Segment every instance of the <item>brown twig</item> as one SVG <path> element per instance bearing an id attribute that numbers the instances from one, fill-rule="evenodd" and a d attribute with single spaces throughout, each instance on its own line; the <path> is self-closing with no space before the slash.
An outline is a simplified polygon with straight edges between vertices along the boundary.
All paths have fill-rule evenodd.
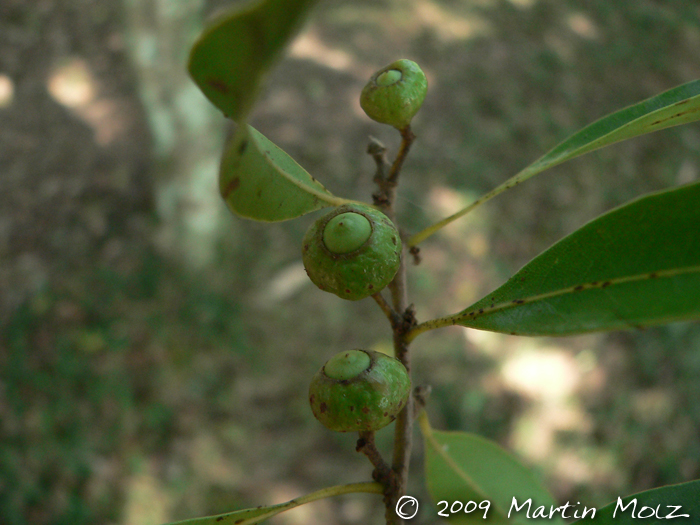
<path id="1" fill-rule="evenodd" d="M 382 176 L 376 175 L 374 179 L 378 186 L 378 191 L 373 194 L 374 204 L 382 209 L 382 210 L 396 225 L 396 220 L 394 206 L 396 194 L 396 190 L 401 169 L 412 144 L 416 137 L 409 126 L 400 131 L 402 139 L 399 151 L 389 171 L 388 175 L 384 178 L 385 160 L 385 148 L 379 155 L 379 149 L 376 150 L 376 154 L 372 154 L 378 166 L 378 175 L 379 173 L 379 163 L 378 159 L 381 159 L 382 171 Z M 371 140 L 378 142 L 375 138 Z"/>
<path id="2" fill-rule="evenodd" d="M 363 432 L 359 432 L 359 438 L 356 447 L 356 451 L 365 454 L 375 468 L 373 475 L 373 479 L 378 482 L 383 484 L 386 488 L 393 485 L 393 474 L 390 467 L 385 461 L 376 447 L 375 440 L 375 433 L 370 431 Z"/>
<path id="3" fill-rule="evenodd" d="M 387 302 L 382 295 L 380 291 L 372 295 L 372 297 L 377 303 L 386 316 L 390 323 L 393 329 L 395 325 L 399 322 L 400 318 Z"/>
<path id="4" fill-rule="evenodd" d="M 419 265 L 421 261 L 420 251 L 420 247 L 414 246 L 409 249 L 409 253 L 412 255 L 413 259 L 414 265 Z"/>
<path id="5" fill-rule="evenodd" d="M 413 418 L 415 420 L 420 412 L 420 411 L 424 409 L 427 404 L 427 401 L 430 395 L 431 395 L 432 389 L 430 385 L 422 385 L 415 388 L 413 392 L 414 403 L 414 407 Z"/>
<path id="6" fill-rule="evenodd" d="M 404 495 L 408 480 L 409 465 L 412 446 L 413 404 L 413 397 L 409 396 L 406 406 L 399 414 L 395 422 L 394 451 L 392 463 L 392 468 L 396 476 L 396 485 L 395 500 L 391 500 L 392 511 L 400 497 Z M 409 349 L 409 345 L 404 336 L 416 323 L 412 304 L 405 307 L 402 322 L 394 330 L 394 344 L 395 356 L 405 365 L 410 377 L 411 373 L 411 363 Z M 395 282 L 396 295 L 403 306 L 407 302 L 405 282 L 405 265 L 403 269 L 403 277 Z M 403 283 L 403 287 L 397 286 Z"/>
<path id="7" fill-rule="evenodd" d="M 373 157 L 377 168 L 374 178 L 375 183 L 385 180 L 386 176 L 386 171 L 389 166 L 389 164 L 386 158 L 386 146 L 377 139 L 370 136 L 370 141 L 367 148 L 367 153 Z"/>
<path id="8" fill-rule="evenodd" d="M 385 491 L 386 521 L 387 525 L 397 524 L 401 522 L 395 511 L 396 504 L 401 496 L 405 494 L 407 484 L 412 443 L 412 431 L 414 408 L 414 397 L 410 395 L 406 405 L 395 420 L 394 448 L 390 475 L 385 483 Z M 409 345 L 406 335 L 416 323 L 413 306 L 408 304 L 406 272 L 406 261 L 409 254 L 404 244 L 399 270 L 388 287 L 391 293 L 392 303 L 391 309 L 382 297 L 374 297 L 391 322 L 392 328 L 395 357 L 401 361 L 410 375 L 411 371 Z M 374 179 L 378 187 L 378 191 L 373 196 L 375 204 L 397 225 L 396 216 L 394 207 L 399 176 L 401 169 L 415 137 L 409 126 L 401 131 L 402 141 L 399 152 L 386 176 L 385 147 L 375 139 L 371 139 L 367 152 L 372 155 L 377 165 L 377 172 Z"/>
<path id="9" fill-rule="evenodd" d="M 411 146 L 416 137 L 412 131 L 409 124 L 408 126 L 400 131 L 402 138 L 402 142 L 398 153 L 387 178 L 387 181 L 396 184 L 398 181 L 398 177 L 404 161 L 407 156 Z"/>

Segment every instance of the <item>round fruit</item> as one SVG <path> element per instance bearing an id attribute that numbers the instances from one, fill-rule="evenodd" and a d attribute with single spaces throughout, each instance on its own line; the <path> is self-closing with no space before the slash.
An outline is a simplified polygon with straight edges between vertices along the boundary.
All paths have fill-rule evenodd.
<path id="1" fill-rule="evenodd" d="M 379 430 L 393 421 L 406 404 L 411 388 L 411 383 L 407 371 L 401 362 L 394 358 L 378 352 L 358 349 L 342 352 L 331 358 L 313 377 L 309 389 L 309 400 L 313 414 L 322 424 L 331 430 L 342 432 Z"/>
<path id="2" fill-rule="evenodd" d="M 383 68 L 374 74 L 361 93 L 360 102 L 362 108 L 369 117 L 378 122 L 390 125 L 400 130 L 406 128 L 420 108 L 427 93 L 427 80 L 423 72 L 415 62 L 405 59 L 401 59 Z"/>
<path id="3" fill-rule="evenodd" d="M 387 216 L 368 205 L 356 203 L 341 206 L 314 222 L 303 237 L 302 256 L 306 271 L 313 283 L 321 289 L 349 300 L 359 300 L 382 290 L 394 277 L 400 265 L 401 251 L 401 240 L 396 228 Z"/>

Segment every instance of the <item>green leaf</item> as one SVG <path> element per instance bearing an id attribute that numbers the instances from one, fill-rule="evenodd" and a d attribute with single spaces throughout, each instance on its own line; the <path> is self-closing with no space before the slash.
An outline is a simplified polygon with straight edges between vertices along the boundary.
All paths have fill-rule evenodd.
<path id="1" fill-rule="evenodd" d="M 497 290 L 458 314 L 419 325 L 412 336 L 432 328 L 454 324 L 486 330 L 523 335 L 570 335 L 588 332 L 634 328 L 700 317 L 700 182 L 648 195 L 606 213 L 565 238 L 535 258 Z"/>
<path id="2" fill-rule="evenodd" d="M 295 34 L 309 9 L 315 4 L 317 0 L 266 0 L 251 4 L 242 9 L 229 10 L 208 27 L 195 43 L 190 53 L 188 68 L 192 78 L 208 99 L 227 116 L 240 123 L 244 122 L 258 94 L 262 79 L 286 45 Z"/>
<path id="3" fill-rule="evenodd" d="M 700 522 L 700 480 L 658 488 L 643 492 L 620 499 L 596 511 L 595 517 L 591 520 L 589 516 L 576 522 L 597 525 L 633 525 L 639 523 L 646 525 L 662 525 L 669 522 L 683 524 L 695 524 Z M 674 505 L 681 508 L 674 509 Z M 685 513 L 689 517 L 682 517 Z"/>
<path id="4" fill-rule="evenodd" d="M 584 154 L 614 143 L 670 127 L 700 120 L 700 79 L 677 87 L 634 105 L 618 111 L 599 120 L 584 128 L 561 143 L 533 163 L 493 190 L 478 199 L 467 207 L 411 237 L 408 242 L 409 247 L 415 246 L 440 229 L 455 220 L 465 215 L 483 203 L 518 184 L 548 169 Z"/>
<path id="5" fill-rule="evenodd" d="M 214 516 L 190 519 L 171 523 L 170 525 L 254 525 L 285 511 L 313 501 L 337 495 L 352 493 L 368 493 L 383 494 L 383 486 L 378 483 L 366 482 L 339 486 L 329 487 L 282 504 L 242 510 Z"/>
<path id="6" fill-rule="evenodd" d="M 281 221 L 297 217 L 309 212 L 332 205 L 338 206 L 350 201 L 335 197 L 282 150 L 253 128 L 241 125 L 225 149 L 220 168 L 219 185 L 221 194 L 231 211 L 240 216 L 261 221 Z"/>
<path id="7" fill-rule="evenodd" d="M 564 523 L 555 513 L 551 519 L 534 519 L 537 507 L 544 506 L 548 516 L 551 509 L 557 507 L 552 497 L 529 470 L 514 457 L 494 443 L 476 435 L 460 432 L 450 432 L 436 431 L 431 428 L 426 413 L 422 412 L 419 417 L 419 425 L 425 441 L 425 471 L 429 493 L 437 505 L 436 510 L 451 514 L 450 523 L 471 525 L 476 524 L 498 525 L 503 524 L 549 524 L 560 525 Z M 530 518 L 526 516 L 525 508 L 508 516 L 514 497 L 519 506 L 532 498 Z M 477 508 L 472 512 L 458 511 L 459 505 L 452 507 L 454 501 L 466 504 L 470 501 L 476 502 Z M 477 507 L 484 501 L 491 502 L 488 509 Z M 450 509 L 456 510 L 453 515 Z"/>

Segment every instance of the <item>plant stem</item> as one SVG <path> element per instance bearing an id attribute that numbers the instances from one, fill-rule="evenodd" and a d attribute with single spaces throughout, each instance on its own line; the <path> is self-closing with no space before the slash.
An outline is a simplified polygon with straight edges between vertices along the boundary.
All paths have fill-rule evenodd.
<path id="1" fill-rule="evenodd" d="M 372 297 L 377 303 L 380 308 L 384 313 L 389 321 L 393 329 L 395 325 L 399 322 L 399 316 L 391 307 L 386 301 L 382 295 L 380 291 L 372 295 Z"/>
<path id="2" fill-rule="evenodd" d="M 397 524 L 401 522 L 395 511 L 396 504 L 401 496 L 405 494 L 407 484 L 412 443 L 413 410 L 413 396 L 409 396 L 406 406 L 399 414 L 395 422 L 394 447 L 391 469 L 391 479 L 385 486 L 386 525 Z M 407 246 L 404 242 L 400 266 L 396 275 L 389 285 L 392 301 L 391 316 L 387 315 L 392 326 L 394 350 L 395 357 L 401 361 L 411 377 L 411 367 L 409 345 L 406 335 L 416 324 L 412 306 L 408 302 L 406 274 Z M 380 190 L 374 194 L 374 202 L 399 228 L 394 207 L 397 187 L 401 168 L 415 137 L 409 126 L 401 131 L 402 141 L 399 151 L 387 176 L 384 176 L 385 154 L 383 146 L 374 139 L 367 151 L 374 157 L 377 166 L 377 174 L 374 179 Z M 382 310 L 387 313 L 388 305 L 381 299 L 374 297 Z"/>
<path id="3" fill-rule="evenodd" d="M 387 180 L 392 183 L 396 184 L 404 161 L 407 156 L 411 146 L 416 137 L 413 133 L 409 125 L 400 131 L 402 138 L 402 142 L 399 151 L 388 175 Z"/>
<path id="4" fill-rule="evenodd" d="M 359 432 L 359 437 L 356 448 L 356 451 L 366 455 L 375 468 L 373 475 L 373 479 L 382 484 L 385 488 L 385 494 L 390 493 L 393 482 L 393 475 L 390 467 L 385 461 L 376 447 L 375 440 L 375 434 L 373 431 Z"/>
<path id="5" fill-rule="evenodd" d="M 409 396 L 406 406 L 399 414 L 395 422 L 394 451 L 392 465 L 396 478 L 394 498 L 390 500 L 392 514 L 399 498 L 405 494 L 407 483 L 412 443 L 413 407 L 413 397 Z M 409 345 L 405 338 L 407 327 L 413 323 L 407 318 L 412 317 L 412 310 L 407 304 L 405 249 L 398 275 L 391 284 L 395 310 L 405 313 L 401 323 L 394 327 L 393 334 L 395 357 L 401 361 L 411 377 L 411 367 Z"/>
<path id="6" fill-rule="evenodd" d="M 386 159 L 386 146 L 377 139 L 373 137 L 370 137 L 370 143 L 368 144 L 367 151 L 373 158 L 377 167 L 377 170 L 374 177 L 374 181 L 378 183 L 386 179 L 386 170 L 389 166 L 388 162 Z"/>
<path id="7" fill-rule="evenodd" d="M 408 343 L 412 342 L 417 336 L 425 332 L 437 329 L 456 325 L 458 313 L 456 315 L 434 319 L 421 323 L 411 329 L 406 335 L 406 339 Z"/>

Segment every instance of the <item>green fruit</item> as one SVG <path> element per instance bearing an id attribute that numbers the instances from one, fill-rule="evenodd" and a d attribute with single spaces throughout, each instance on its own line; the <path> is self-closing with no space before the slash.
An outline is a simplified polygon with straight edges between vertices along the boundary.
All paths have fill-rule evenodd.
<path id="1" fill-rule="evenodd" d="M 401 255 L 401 240 L 396 228 L 388 217 L 370 206 L 358 203 L 340 206 L 311 225 L 304 236 L 302 248 L 302 257 L 305 268 L 312 282 L 321 289 L 349 300 L 359 300 L 382 290 L 394 277 L 399 268 Z"/>
<path id="2" fill-rule="evenodd" d="M 313 414 L 322 424 L 331 430 L 342 432 L 379 430 L 393 421 L 406 404 L 411 388 L 411 383 L 407 371 L 401 362 L 394 358 L 378 352 L 358 349 L 342 352 L 331 358 L 313 377 L 309 389 L 309 400 Z"/>
<path id="3" fill-rule="evenodd" d="M 401 59 L 385 67 L 374 74 L 361 93 L 360 102 L 362 108 L 369 117 L 378 122 L 390 125 L 400 130 L 405 129 L 420 108 L 427 93 L 427 80 L 423 72 L 415 62 L 405 59 Z"/>

